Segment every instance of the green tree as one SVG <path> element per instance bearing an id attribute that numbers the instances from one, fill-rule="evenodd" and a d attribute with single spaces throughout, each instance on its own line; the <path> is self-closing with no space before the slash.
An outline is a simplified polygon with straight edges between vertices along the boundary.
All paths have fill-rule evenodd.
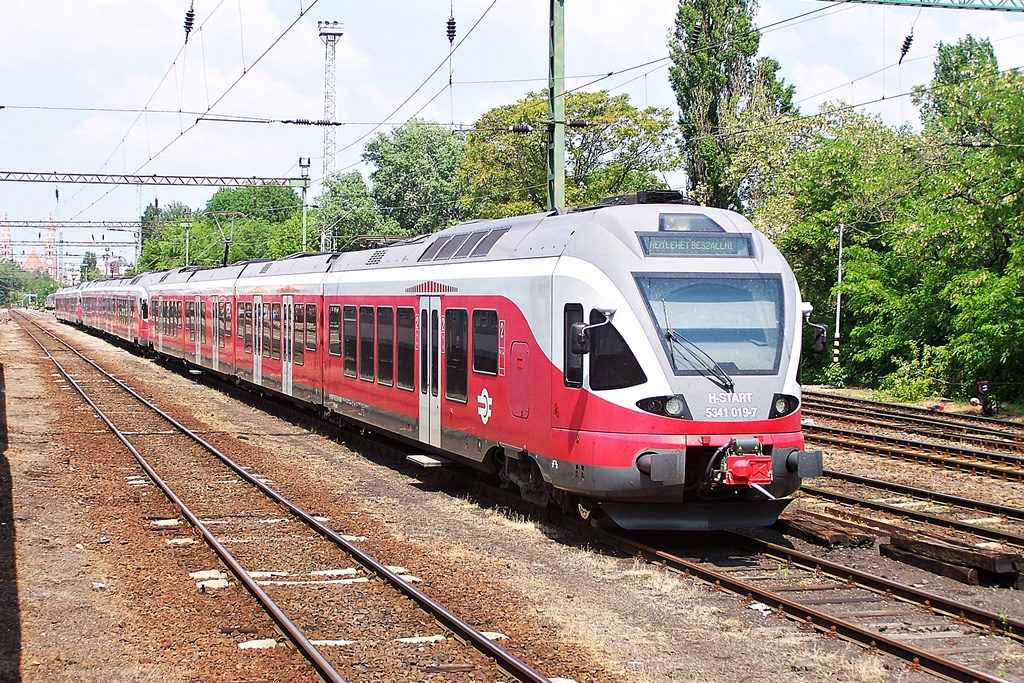
<path id="1" fill-rule="evenodd" d="M 602 91 L 597 93 L 568 93 L 565 104 L 567 119 L 585 122 L 587 127 L 569 127 L 566 131 L 566 200 L 569 205 L 592 204 L 607 196 L 640 190 L 666 187 L 657 175 L 676 166 L 677 158 L 671 144 L 676 132 L 669 110 L 651 108 L 638 110 L 630 104 L 627 95 L 612 96 Z M 547 118 L 547 97 L 545 92 L 529 94 L 518 102 L 489 110 L 477 121 L 471 134 L 461 176 L 468 195 L 464 201 L 473 215 L 489 218 L 543 211 L 547 205 L 546 127 L 541 123 Z M 526 123 L 533 129 L 528 133 L 510 132 L 510 126 Z"/>
<path id="2" fill-rule="evenodd" d="M 148 241 L 159 236 L 160 233 L 167 224 L 175 223 L 184 221 L 193 211 L 182 202 L 174 201 L 161 208 L 156 201 L 147 206 L 141 218 L 142 234 L 143 245 Z"/>
<path id="3" fill-rule="evenodd" d="M 82 263 L 80 267 L 81 282 L 96 280 L 102 278 L 102 274 L 98 267 L 97 256 L 94 252 L 86 251 L 83 256 Z"/>
<path id="4" fill-rule="evenodd" d="M 921 103 L 927 133 L 932 138 L 941 172 L 933 174 L 934 188 L 923 219 L 922 244 L 930 245 L 922 251 L 938 261 L 946 272 L 941 292 L 951 311 L 946 332 L 950 379 L 971 387 L 978 375 L 1013 385 L 1001 390 L 1004 395 L 1024 395 L 1019 384 L 1019 368 L 1024 366 L 1024 75 L 1015 70 L 1000 74 L 990 43 L 968 36 L 954 45 L 940 45 L 933 80 L 928 89 L 918 89 L 914 98 Z"/>
<path id="5" fill-rule="evenodd" d="M 217 191 L 206 204 L 205 212 L 231 211 L 244 214 L 246 218 L 262 221 L 269 224 L 282 223 L 299 214 L 302 207 L 301 200 L 293 189 L 279 186 L 266 185 L 235 188 L 223 188 Z"/>
<path id="6" fill-rule="evenodd" d="M 963 102 L 957 99 L 965 96 L 976 97 L 987 84 L 998 75 L 998 64 L 991 42 L 986 39 L 978 40 L 969 35 L 955 44 L 949 45 L 940 42 L 934 64 L 934 76 L 928 88 L 914 87 L 913 101 L 920 107 L 922 120 L 929 128 L 958 128 L 961 134 L 974 135 L 980 132 L 975 122 L 963 120 L 952 121 L 957 115 L 966 113 Z"/>
<path id="7" fill-rule="evenodd" d="M 186 250 L 189 265 L 218 265 L 223 262 L 226 244 L 229 240 L 228 263 L 257 258 L 275 258 L 299 251 L 301 247 L 301 201 L 292 189 L 274 186 L 221 189 L 211 197 L 204 210 L 187 215 L 184 211 L 175 215 L 178 220 L 165 221 L 156 236 L 144 244 L 138 270 L 161 270 L 186 265 Z"/>
<path id="8" fill-rule="evenodd" d="M 458 175 L 465 152 L 465 136 L 436 124 L 414 119 L 389 133 L 380 133 L 366 144 L 362 158 L 376 167 L 369 175 L 373 185 L 371 192 L 379 211 L 385 216 L 394 220 L 402 230 L 418 233 L 429 233 L 446 227 L 463 219 L 465 214 L 458 201 L 462 193 Z"/>
<path id="9" fill-rule="evenodd" d="M 26 271 L 13 262 L 0 262 L 0 306 L 19 306 L 25 304 L 40 308 L 44 306 L 45 298 L 59 288 L 60 284 L 47 275 L 32 271 Z"/>
<path id="10" fill-rule="evenodd" d="M 394 236 L 412 235 L 411 231 L 403 230 L 394 218 L 386 217 L 375 207 L 374 201 L 361 175 L 357 170 L 325 179 L 323 192 L 317 199 L 319 209 L 314 222 L 318 230 L 332 237 L 331 242 L 340 250 L 346 249 L 346 245 L 355 248 L 354 238 L 365 235 Z"/>
<path id="11" fill-rule="evenodd" d="M 800 135 L 792 137 L 783 165 L 766 182 L 766 199 L 758 205 L 753 216 L 754 224 L 773 237 L 795 271 L 805 299 L 814 303 L 818 322 L 832 320 L 835 312 L 839 227 L 844 229 L 842 356 L 844 370 L 855 382 L 870 383 L 896 370 L 909 355 L 908 339 L 937 343 L 923 328 L 923 322 L 940 314 L 933 297 L 920 298 L 924 264 L 906 258 L 905 248 L 915 229 L 916 199 L 928 179 L 920 159 L 903 151 L 921 147 L 921 138 L 907 130 L 891 130 L 878 120 L 838 105 L 824 109 Z M 828 359 L 815 357 L 806 368 L 812 380 Z"/>
<path id="12" fill-rule="evenodd" d="M 735 134 L 742 122 L 741 114 L 749 109 L 784 114 L 794 111 L 792 103 L 794 89 L 776 76 L 780 65 L 770 58 L 755 59 L 761 35 L 751 21 L 757 6 L 753 0 L 681 0 L 669 46 L 672 63 L 668 75 L 680 109 L 681 144 L 691 194 L 700 204 L 742 210 L 742 187 L 746 179 L 735 175 L 732 160 L 744 138 Z"/>

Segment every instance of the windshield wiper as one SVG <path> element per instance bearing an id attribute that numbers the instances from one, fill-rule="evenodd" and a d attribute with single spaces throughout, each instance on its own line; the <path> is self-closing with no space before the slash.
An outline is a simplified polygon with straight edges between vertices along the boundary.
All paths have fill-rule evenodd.
<path id="1" fill-rule="evenodd" d="M 728 391 L 733 391 L 735 384 L 734 380 L 722 369 L 718 362 L 701 348 L 672 329 L 666 302 L 662 300 L 667 329 L 665 333 L 665 339 L 669 342 L 673 365 L 676 361 L 676 348 L 685 352 L 692 359 L 687 362 L 703 376 Z"/>
<path id="2" fill-rule="evenodd" d="M 665 338 L 670 342 L 674 359 L 676 349 L 684 351 L 692 360 L 688 363 L 703 376 L 730 392 L 734 389 L 735 382 L 710 355 L 691 341 L 670 329 L 665 332 Z"/>

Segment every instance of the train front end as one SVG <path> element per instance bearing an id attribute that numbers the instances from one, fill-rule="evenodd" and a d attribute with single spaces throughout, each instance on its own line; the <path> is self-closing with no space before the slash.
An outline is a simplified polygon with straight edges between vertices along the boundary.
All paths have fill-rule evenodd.
<path id="1" fill-rule="evenodd" d="M 554 290 L 567 301 L 563 364 L 581 382 L 576 396 L 568 385 L 561 395 L 571 415 L 559 423 L 569 445 L 566 457 L 584 470 L 556 467 L 557 487 L 574 491 L 584 512 L 593 506 L 623 528 L 700 530 L 773 524 L 804 478 L 822 475 L 822 452 L 805 450 L 801 431 L 799 370 L 803 317 L 808 310 L 791 269 L 773 244 L 736 213 L 687 205 L 653 204 L 597 209 L 564 255 Z"/>

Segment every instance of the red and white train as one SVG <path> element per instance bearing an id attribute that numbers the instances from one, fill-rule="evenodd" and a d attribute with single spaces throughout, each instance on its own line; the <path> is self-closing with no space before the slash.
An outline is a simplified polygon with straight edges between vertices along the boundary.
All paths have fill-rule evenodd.
<path id="1" fill-rule="evenodd" d="M 251 261 L 223 267 L 188 267 L 65 288 L 53 297 L 57 317 L 238 380 L 416 445 L 424 451 L 495 473 L 530 501 L 601 514 L 629 529 L 710 529 L 773 523 L 803 478 L 822 474 L 821 452 L 803 450 L 798 379 L 803 318 L 808 311 L 793 274 L 778 250 L 743 217 L 728 211 L 667 202 L 666 194 L 643 193 L 586 210 L 465 223 L 383 248 L 357 252 L 301 254 L 274 261 Z"/>

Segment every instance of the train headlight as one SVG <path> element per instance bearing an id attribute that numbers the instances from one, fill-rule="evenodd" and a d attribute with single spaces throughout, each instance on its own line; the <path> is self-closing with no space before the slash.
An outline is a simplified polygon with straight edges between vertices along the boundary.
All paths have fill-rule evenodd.
<path id="1" fill-rule="evenodd" d="M 641 400 L 636 403 L 637 407 L 645 411 L 658 415 L 681 419 L 692 419 L 684 397 L 680 395 L 656 397 Z"/>
<path id="2" fill-rule="evenodd" d="M 770 412 L 768 417 L 771 419 L 783 417 L 792 413 L 799 407 L 799 400 L 797 397 L 783 394 L 775 394 L 772 400 Z"/>
<path id="3" fill-rule="evenodd" d="M 674 396 L 665 401 L 664 409 L 667 414 L 673 417 L 681 417 L 685 411 L 686 407 L 685 403 L 679 398 Z"/>

